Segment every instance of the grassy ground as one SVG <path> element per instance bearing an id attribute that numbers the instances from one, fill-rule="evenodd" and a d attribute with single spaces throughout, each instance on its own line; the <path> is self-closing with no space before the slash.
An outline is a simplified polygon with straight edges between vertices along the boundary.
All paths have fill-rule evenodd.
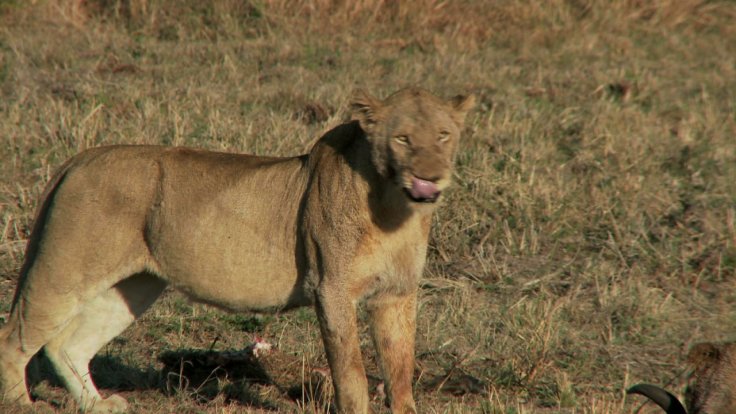
<path id="1" fill-rule="evenodd" d="M 151 143 L 275 155 L 302 154 L 320 134 L 344 120 L 350 90 L 359 86 L 383 96 L 403 86 L 417 84 L 443 95 L 474 91 L 481 104 L 470 115 L 458 158 L 455 184 L 435 219 L 419 309 L 416 394 L 421 413 L 635 412 L 642 400 L 625 398 L 623 389 L 642 380 L 680 391 L 684 352 L 696 341 L 733 339 L 736 323 L 736 3 L 730 1 L 664 0 L 658 2 L 585 0 L 419 1 L 411 2 L 303 0 L 197 1 L 152 0 L 22 1 L 0 0 L 0 314 L 8 311 L 37 199 L 55 166 L 84 148 L 117 143 Z M 139 322 L 101 351 L 93 370 L 106 393 L 121 390 L 136 412 L 169 412 L 316 411 L 326 404 L 289 397 L 289 389 L 310 378 L 310 368 L 326 366 L 313 311 L 307 309 L 280 315 L 231 315 L 188 301 L 171 291 Z M 167 351 L 243 349 L 256 333 L 278 346 L 281 384 L 259 384 L 237 369 L 218 373 L 202 385 L 182 373 L 165 371 L 158 358 Z M 74 405 L 52 380 L 39 383 L 34 390 L 62 412 L 72 412 Z M 364 331 L 365 353 L 371 375 L 377 375 L 371 345 Z"/>

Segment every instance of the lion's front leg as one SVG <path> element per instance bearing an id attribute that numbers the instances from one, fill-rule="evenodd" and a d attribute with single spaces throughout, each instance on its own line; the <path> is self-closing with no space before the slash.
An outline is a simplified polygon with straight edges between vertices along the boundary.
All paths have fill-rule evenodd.
<path id="1" fill-rule="evenodd" d="M 381 365 L 384 380 L 391 409 L 393 413 L 417 413 L 412 393 L 416 320 L 416 291 L 404 296 L 384 296 L 370 300 L 368 308 L 371 320 L 372 334 Z"/>
<path id="2" fill-rule="evenodd" d="M 367 384 L 359 343 L 355 306 L 348 296 L 339 288 L 333 288 L 322 286 L 318 295 L 316 307 L 319 322 L 333 381 L 338 412 L 343 413 L 367 413 L 369 402 Z"/>

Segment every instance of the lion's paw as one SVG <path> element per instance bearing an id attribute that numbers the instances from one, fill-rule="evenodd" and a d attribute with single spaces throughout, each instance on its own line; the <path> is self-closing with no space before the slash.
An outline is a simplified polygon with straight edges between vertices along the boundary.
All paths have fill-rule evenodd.
<path id="1" fill-rule="evenodd" d="M 116 394 L 113 394 L 107 398 L 100 400 L 95 401 L 90 410 L 90 412 L 95 413 L 105 414 L 112 413 L 123 413 L 127 411 L 128 407 L 128 403 L 126 399 Z"/>

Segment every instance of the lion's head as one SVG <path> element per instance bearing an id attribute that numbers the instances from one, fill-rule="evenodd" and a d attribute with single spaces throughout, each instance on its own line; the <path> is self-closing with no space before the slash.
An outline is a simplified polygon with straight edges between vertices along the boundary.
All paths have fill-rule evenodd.
<path id="1" fill-rule="evenodd" d="M 372 147 L 372 158 L 376 168 L 381 175 L 392 180 L 403 189 L 407 197 L 414 202 L 435 202 L 450 182 L 453 160 L 466 113 L 474 106 L 475 100 L 473 96 L 457 96 L 448 100 L 443 100 L 422 89 L 416 88 L 408 88 L 397 92 L 384 100 L 377 99 L 363 90 L 355 90 L 351 104 L 353 119 L 358 120 Z"/>

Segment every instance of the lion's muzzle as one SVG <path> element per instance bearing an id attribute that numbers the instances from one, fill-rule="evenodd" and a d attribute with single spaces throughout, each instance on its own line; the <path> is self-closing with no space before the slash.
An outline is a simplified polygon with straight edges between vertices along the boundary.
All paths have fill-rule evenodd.
<path id="1" fill-rule="evenodd" d="M 406 189 L 407 193 L 412 200 L 418 202 L 435 202 L 438 198 L 441 192 L 436 183 L 432 181 L 419 178 L 413 176 L 412 178 L 411 187 Z"/>

